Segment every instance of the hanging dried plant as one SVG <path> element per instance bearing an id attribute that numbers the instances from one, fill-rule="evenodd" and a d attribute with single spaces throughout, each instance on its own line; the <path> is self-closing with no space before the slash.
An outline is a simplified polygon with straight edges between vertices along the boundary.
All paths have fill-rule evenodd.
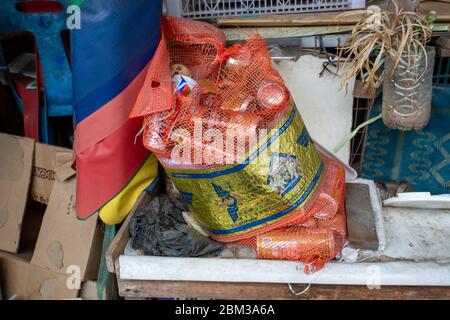
<path id="1" fill-rule="evenodd" d="M 342 14 L 339 16 L 366 13 L 366 17 L 358 22 L 354 27 L 351 35 L 344 46 L 339 49 L 339 61 L 344 61 L 346 67 L 341 84 L 346 87 L 348 83 L 358 75 L 360 75 L 364 84 L 365 89 L 373 93 L 382 84 L 383 78 L 383 69 L 384 59 L 387 54 L 391 55 L 395 61 L 391 76 L 395 71 L 403 55 L 408 57 L 408 65 L 413 67 L 418 63 L 419 59 L 426 59 L 426 54 L 425 45 L 431 38 L 431 28 L 428 26 L 426 17 L 422 14 L 415 12 L 406 12 L 399 8 L 395 1 L 392 1 L 394 8 L 392 12 L 380 8 L 376 6 L 371 6 L 365 10 L 356 10 Z"/>

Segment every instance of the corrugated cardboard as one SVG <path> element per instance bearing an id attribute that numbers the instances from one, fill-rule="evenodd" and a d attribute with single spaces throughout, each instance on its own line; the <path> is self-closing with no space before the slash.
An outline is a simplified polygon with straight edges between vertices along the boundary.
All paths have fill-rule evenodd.
<path id="1" fill-rule="evenodd" d="M 34 250 L 39 233 L 44 214 L 46 209 L 45 205 L 33 200 L 29 200 L 26 207 L 24 216 L 22 224 L 22 228 L 19 246 L 18 253 L 20 256 L 27 255 L 28 260 L 31 260 L 32 254 Z"/>
<path id="2" fill-rule="evenodd" d="M 35 152 L 33 165 L 30 195 L 33 200 L 46 204 L 48 203 L 49 198 L 56 176 L 56 172 L 57 163 L 61 157 L 72 158 L 72 150 L 55 146 L 37 143 L 35 145 Z M 66 163 L 70 166 L 70 162 Z"/>
<path id="3" fill-rule="evenodd" d="M 0 133 L 0 250 L 11 252 L 17 252 L 21 233 L 22 222 L 27 201 L 34 149 L 34 141 L 31 139 L 4 134 Z"/>
<path id="4" fill-rule="evenodd" d="M 65 273 L 69 266 L 78 266 L 79 268 L 82 280 L 96 279 L 101 252 L 102 235 L 96 214 L 92 216 L 88 219 L 83 221 L 78 219 L 75 212 L 75 193 L 76 181 L 73 176 L 64 181 L 55 180 L 41 227 L 31 263 L 37 266 L 44 267 L 54 271 Z M 63 164 L 63 171 L 66 171 Z M 58 175 L 59 167 L 56 171 Z"/>
<path id="5" fill-rule="evenodd" d="M 99 300 L 98 293 L 98 287 L 97 289 L 98 284 L 97 281 L 95 281 L 90 280 L 82 283 L 82 285 L 80 293 L 80 298 L 83 300 Z M 106 289 L 103 289 L 102 298 L 102 300 L 107 300 L 107 298 Z"/>
<path id="6" fill-rule="evenodd" d="M 72 299 L 77 298 L 79 290 L 75 289 L 71 289 L 69 276 L 32 265 L 29 261 L 18 256 L 10 254 L 0 253 L 0 282 L 2 286 L 3 299 L 28 300 L 49 300 Z"/>
<path id="7" fill-rule="evenodd" d="M 72 150 L 36 143 L 30 139 L 0 133 L 0 283 L 6 298 L 16 295 L 16 299 L 71 299 L 77 297 L 78 290 L 71 290 L 66 287 L 66 280 L 75 276 L 73 266 L 78 266 L 81 280 L 96 279 L 101 253 L 102 235 L 96 214 L 85 221 L 78 220 L 75 213 L 75 192 L 76 178 L 71 166 Z M 35 199 L 42 203 L 29 199 L 29 189 Z M 32 178 L 33 155 L 34 153 L 34 174 Z M 1 250 L 17 253 L 16 254 L 6 253 Z"/>

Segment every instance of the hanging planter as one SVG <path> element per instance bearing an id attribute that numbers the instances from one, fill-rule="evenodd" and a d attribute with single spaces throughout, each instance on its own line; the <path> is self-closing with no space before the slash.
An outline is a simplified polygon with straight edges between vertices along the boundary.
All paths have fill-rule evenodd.
<path id="1" fill-rule="evenodd" d="M 382 116 L 384 124 L 391 129 L 408 130 L 419 130 L 425 127 L 430 119 L 432 91 L 432 80 L 434 63 L 435 51 L 433 47 L 427 47 L 423 50 L 409 54 L 406 52 L 402 54 L 396 69 L 394 69 L 396 56 L 388 54 L 385 60 L 383 88 Z"/>
<path id="2" fill-rule="evenodd" d="M 343 87 L 356 76 L 360 76 L 366 90 L 371 93 L 375 93 L 376 89 L 383 85 L 383 95 L 382 118 L 388 128 L 404 130 L 421 129 L 428 123 L 431 107 L 432 77 L 434 62 L 434 49 L 425 46 L 431 38 L 431 26 L 436 14 L 432 12 L 426 16 L 416 12 L 406 12 L 399 8 L 394 0 L 393 3 L 394 11 L 384 10 L 376 6 L 370 6 L 366 12 L 366 17 L 356 24 L 345 46 L 341 48 L 339 53 L 340 57 L 346 56 L 347 69 L 342 81 Z M 362 13 L 358 11 L 350 14 Z"/>

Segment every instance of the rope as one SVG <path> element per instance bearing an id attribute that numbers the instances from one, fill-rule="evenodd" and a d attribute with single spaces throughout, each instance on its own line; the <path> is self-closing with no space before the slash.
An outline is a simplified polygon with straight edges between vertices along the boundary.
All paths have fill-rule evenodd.
<path id="1" fill-rule="evenodd" d="M 294 295 L 299 296 L 305 294 L 310 288 L 312 283 L 310 282 L 306 287 L 305 289 L 300 292 L 297 292 L 295 291 L 290 283 L 288 283 L 288 286 L 290 290 Z"/>

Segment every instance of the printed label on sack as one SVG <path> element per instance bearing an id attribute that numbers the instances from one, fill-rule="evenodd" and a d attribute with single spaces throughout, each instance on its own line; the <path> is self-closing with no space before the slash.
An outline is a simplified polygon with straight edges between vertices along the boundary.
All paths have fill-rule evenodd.
<path id="1" fill-rule="evenodd" d="M 238 164 L 200 170 L 178 170 L 166 167 L 166 171 L 171 176 L 176 188 L 184 194 L 189 194 L 190 208 L 196 217 L 211 234 L 217 238 L 223 238 L 244 235 L 249 232 L 269 225 L 295 214 L 298 209 L 306 204 L 313 194 L 317 187 L 323 170 L 323 164 L 319 154 L 310 139 L 303 122 L 294 104 L 292 104 L 287 114 L 275 128 L 271 129 L 263 141 L 259 141 L 245 156 L 244 160 Z"/>

